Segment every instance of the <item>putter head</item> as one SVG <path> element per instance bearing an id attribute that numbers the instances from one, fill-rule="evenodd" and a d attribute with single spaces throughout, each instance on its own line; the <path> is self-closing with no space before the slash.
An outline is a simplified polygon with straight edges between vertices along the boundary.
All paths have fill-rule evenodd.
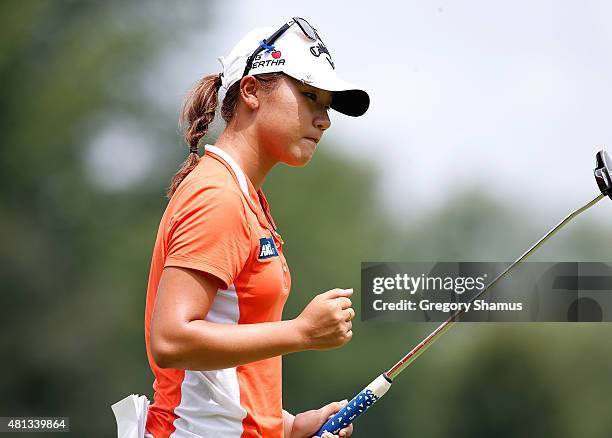
<path id="1" fill-rule="evenodd" d="M 594 170 L 594 175 L 601 193 L 608 196 L 612 199 L 612 161 L 609 155 L 605 150 L 600 150 L 596 155 L 596 167 Z"/>

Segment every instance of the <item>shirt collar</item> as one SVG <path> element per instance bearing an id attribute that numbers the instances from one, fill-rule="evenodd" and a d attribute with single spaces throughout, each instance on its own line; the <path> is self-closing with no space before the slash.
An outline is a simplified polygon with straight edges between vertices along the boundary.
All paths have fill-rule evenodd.
<path id="1" fill-rule="evenodd" d="M 221 149 L 213 145 L 208 145 L 208 143 L 205 147 L 205 152 L 211 152 L 219 157 L 225 161 L 230 167 L 235 175 L 241 190 L 246 198 L 250 201 L 251 205 L 255 207 L 254 201 L 251 195 L 250 191 L 255 191 L 254 188 L 236 161 L 227 153 Z"/>
<path id="2" fill-rule="evenodd" d="M 256 191 L 251 182 L 246 176 L 241 168 L 235 160 L 226 152 L 216 146 L 207 144 L 204 149 L 205 153 L 210 152 L 224 161 L 230 168 L 234 174 L 241 190 L 243 194 L 248 200 L 251 207 L 258 217 L 263 225 L 271 225 L 272 229 L 276 231 L 276 226 L 272 218 L 267 200 L 262 190 Z M 261 206 L 258 209 L 257 205 Z"/>

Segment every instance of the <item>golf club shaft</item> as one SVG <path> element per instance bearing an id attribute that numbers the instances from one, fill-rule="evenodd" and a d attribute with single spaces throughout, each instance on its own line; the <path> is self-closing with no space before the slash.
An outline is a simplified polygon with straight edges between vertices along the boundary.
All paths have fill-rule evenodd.
<path id="1" fill-rule="evenodd" d="M 315 435 L 319 437 L 325 432 L 337 433 L 341 429 L 348 426 L 382 397 L 390 388 L 394 378 L 406 368 L 436 340 L 449 329 L 463 312 L 462 308 L 448 318 L 390 369 L 376 378 L 324 424 Z M 480 291 L 469 302 L 475 301 L 507 274 L 518 264 L 526 259 L 534 252 L 549 238 L 574 218 L 597 203 L 606 196 L 612 197 L 612 161 L 604 149 L 596 154 L 596 167 L 594 171 L 595 178 L 601 193 L 597 197 L 580 208 L 571 213 L 559 223 L 500 274 Z"/>
<path id="2" fill-rule="evenodd" d="M 441 324 L 406 355 L 385 373 L 379 376 L 348 402 L 348 404 L 325 423 L 315 435 L 320 437 L 326 431 L 336 433 L 342 428 L 346 427 L 373 405 L 389 390 L 394 379 L 442 335 L 449 330 L 464 310 L 458 310 Z M 469 301 L 471 303 L 480 297 L 513 269 L 518 264 L 525 260 L 539 248 L 543 243 L 574 218 L 594 205 L 607 195 L 601 194 L 591 201 L 568 215 L 537 242 L 526 251 L 507 268 L 490 282 Z"/>
<path id="3" fill-rule="evenodd" d="M 454 313 L 416 346 L 406 355 L 384 374 L 391 380 L 392 380 L 413 362 L 430 346 L 449 329 L 464 312 L 463 308 Z M 513 269 L 517 265 L 526 259 L 537 250 L 540 246 L 560 229 L 574 218 L 594 205 L 606 196 L 600 193 L 597 197 L 580 208 L 571 213 L 517 259 L 506 269 L 489 283 L 470 300 L 470 303 L 476 300 L 480 297 Z"/>

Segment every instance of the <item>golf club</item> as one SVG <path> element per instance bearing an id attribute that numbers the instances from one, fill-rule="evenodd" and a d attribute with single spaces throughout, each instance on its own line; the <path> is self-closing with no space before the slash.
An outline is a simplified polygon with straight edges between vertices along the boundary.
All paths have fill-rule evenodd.
<path id="1" fill-rule="evenodd" d="M 376 378 L 351 400 L 348 404 L 325 423 L 315 435 L 320 437 L 324 432 L 336 433 L 341 429 L 347 427 L 385 394 L 391 386 L 394 379 L 411 364 L 430 346 L 453 326 L 457 319 L 465 311 L 461 309 L 454 313 L 387 371 Z M 608 154 L 604 149 L 596 153 L 596 167 L 594 171 L 595 178 L 601 193 L 595 198 L 571 213 L 518 258 L 513 263 L 478 292 L 469 302 L 473 302 L 480 297 L 513 269 L 517 265 L 521 263 L 537 250 L 540 246 L 560 229 L 581 213 L 590 208 L 606 196 L 612 197 L 612 179 L 611 175 L 612 163 Z"/>

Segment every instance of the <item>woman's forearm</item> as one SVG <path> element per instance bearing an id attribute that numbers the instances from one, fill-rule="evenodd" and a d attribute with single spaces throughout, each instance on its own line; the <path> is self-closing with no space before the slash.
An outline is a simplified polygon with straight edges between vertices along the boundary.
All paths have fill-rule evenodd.
<path id="1" fill-rule="evenodd" d="M 168 346 L 156 361 L 160 367 L 196 370 L 210 370 L 228 368 L 251 362 L 298 351 L 303 349 L 303 342 L 296 320 L 250 324 L 224 324 L 214 323 L 202 320 L 195 320 L 187 323 L 169 339 L 165 339 L 163 343 Z"/>

